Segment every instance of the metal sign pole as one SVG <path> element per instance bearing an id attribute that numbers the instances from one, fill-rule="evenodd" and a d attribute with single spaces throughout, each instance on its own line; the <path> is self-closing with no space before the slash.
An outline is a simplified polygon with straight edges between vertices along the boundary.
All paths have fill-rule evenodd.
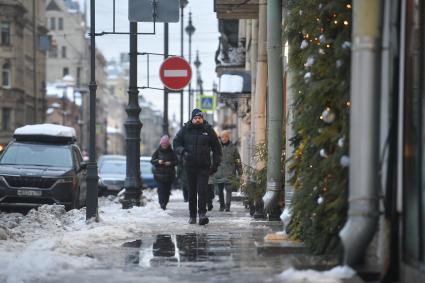
<path id="1" fill-rule="evenodd" d="M 163 134 L 169 134 L 168 115 L 168 89 L 164 87 L 164 98 L 163 127 Z M 164 23 L 164 60 L 168 58 L 169 48 L 168 42 L 169 32 L 169 28 L 168 23 Z"/>

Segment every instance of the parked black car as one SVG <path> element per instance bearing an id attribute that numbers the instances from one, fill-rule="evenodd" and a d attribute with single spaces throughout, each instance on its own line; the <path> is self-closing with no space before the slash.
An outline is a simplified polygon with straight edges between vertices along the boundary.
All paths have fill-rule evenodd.
<path id="1" fill-rule="evenodd" d="M 75 143 L 75 132 L 73 128 L 49 124 L 41 125 L 31 125 L 16 129 L 13 141 L 9 143 L 0 158 L 0 207 L 36 207 L 43 204 L 62 204 L 67 209 L 79 208 L 86 205 L 86 165 L 82 158 L 80 150 Z"/>

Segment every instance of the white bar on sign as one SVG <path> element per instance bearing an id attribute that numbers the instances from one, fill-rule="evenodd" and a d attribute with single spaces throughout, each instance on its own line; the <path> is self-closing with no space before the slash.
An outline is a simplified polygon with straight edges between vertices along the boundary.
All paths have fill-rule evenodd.
<path id="1" fill-rule="evenodd" d="M 164 77 L 187 77 L 188 75 L 188 71 L 186 70 L 164 70 Z"/>

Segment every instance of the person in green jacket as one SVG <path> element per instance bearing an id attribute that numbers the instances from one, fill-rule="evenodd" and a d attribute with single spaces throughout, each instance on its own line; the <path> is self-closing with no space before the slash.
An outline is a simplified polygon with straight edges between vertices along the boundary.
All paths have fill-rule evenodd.
<path id="1" fill-rule="evenodd" d="M 240 156 L 236 146 L 230 142 L 230 135 L 229 131 L 223 131 L 220 136 L 221 140 L 222 150 L 222 161 L 216 172 L 214 176 L 215 182 L 218 187 L 219 193 L 220 211 L 230 211 L 231 199 L 233 189 L 231 183 L 231 179 L 242 176 L 242 169 Z M 226 197 L 224 200 L 224 189 L 226 192 Z"/>

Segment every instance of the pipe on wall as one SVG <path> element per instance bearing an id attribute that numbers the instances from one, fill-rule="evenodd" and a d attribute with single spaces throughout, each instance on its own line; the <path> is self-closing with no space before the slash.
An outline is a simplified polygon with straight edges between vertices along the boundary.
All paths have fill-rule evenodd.
<path id="1" fill-rule="evenodd" d="M 267 7 L 267 37 L 268 83 L 268 106 L 267 123 L 268 127 L 267 136 L 268 155 L 267 162 L 267 182 L 266 193 L 263 197 L 264 207 L 265 211 L 270 211 L 278 205 L 279 193 L 282 189 L 281 156 L 282 152 L 283 106 L 283 76 L 282 53 L 282 1 L 278 0 L 268 0 Z"/>
<path id="2" fill-rule="evenodd" d="M 380 80 L 379 69 L 379 41 L 381 17 L 381 0 L 353 0 L 353 20 L 351 80 L 351 101 L 350 134 L 349 204 L 348 219 L 340 234 L 344 249 L 344 260 L 345 264 L 352 266 L 362 262 L 366 250 L 375 233 L 378 222 L 378 196 L 377 191 L 379 179 L 378 169 L 379 139 L 379 84 Z"/>

